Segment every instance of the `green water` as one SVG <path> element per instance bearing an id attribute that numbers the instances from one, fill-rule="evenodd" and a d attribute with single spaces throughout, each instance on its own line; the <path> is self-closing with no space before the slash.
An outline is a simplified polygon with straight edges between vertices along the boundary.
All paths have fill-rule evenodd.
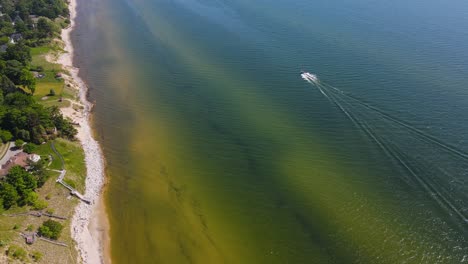
<path id="1" fill-rule="evenodd" d="M 90 100 L 95 101 L 94 125 L 106 157 L 109 182 L 105 196 L 111 224 L 111 254 L 114 263 L 455 263 L 468 260 L 468 243 L 466 239 L 466 160 L 451 155 L 372 113 L 354 108 L 406 162 L 419 176 L 415 179 L 407 169 L 390 156 L 316 89 L 302 80 L 298 72 L 303 68 L 317 74 L 320 78 L 376 106 L 445 142 L 465 151 L 468 105 L 467 76 L 467 30 L 462 25 L 467 22 L 468 6 L 461 1 L 445 6 L 434 1 L 395 2 L 373 1 L 294 1 L 194 0 L 91 0 L 78 2 L 78 26 L 72 35 L 77 49 L 76 62 L 90 88 Z M 430 185 L 429 191 L 420 182 Z"/>

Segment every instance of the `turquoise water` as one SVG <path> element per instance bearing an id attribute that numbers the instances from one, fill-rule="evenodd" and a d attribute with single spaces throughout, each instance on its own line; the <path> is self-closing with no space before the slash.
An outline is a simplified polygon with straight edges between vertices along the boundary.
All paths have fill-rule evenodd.
<path id="1" fill-rule="evenodd" d="M 466 137 L 468 105 L 468 27 L 468 4 L 462 1 L 443 3 L 436 1 L 329 1 L 159 0 L 150 1 L 132 0 L 79 1 L 77 28 L 73 34 L 81 74 L 90 87 L 90 99 L 96 102 L 94 121 L 96 132 L 105 152 L 109 181 L 106 196 L 111 226 L 112 256 L 115 263 L 445 263 L 457 263 L 468 260 L 467 223 L 467 180 Z M 329 100 L 314 86 L 302 80 L 299 73 L 301 69 L 317 74 L 322 82 L 340 89 Z M 348 94 L 393 118 L 387 118 L 342 94 Z M 351 120 L 342 109 L 351 113 Z"/>

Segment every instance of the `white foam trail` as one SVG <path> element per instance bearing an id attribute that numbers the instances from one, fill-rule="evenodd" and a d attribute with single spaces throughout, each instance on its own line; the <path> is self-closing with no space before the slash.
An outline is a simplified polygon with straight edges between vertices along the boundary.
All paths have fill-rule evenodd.
<path id="1" fill-rule="evenodd" d="M 302 78 L 311 84 L 315 85 L 326 98 L 333 103 L 358 127 L 359 127 L 371 137 L 384 152 L 385 154 L 394 159 L 409 173 L 430 196 L 437 203 L 443 208 L 457 215 L 463 222 L 468 223 L 468 219 L 460 209 L 447 197 L 438 189 L 436 185 L 432 184 L 420 176 L 405 159 L 400 152 L 404 151 L 398 145 L 390 146 L 390 142 L 387 142 L 376 133 L 372 127 L 366 120 L 361 118 L 353 112 L 353 106 L 351 102 L 356 102 L 369 110 L 372 110 L 386 119 L 402 126 L 414 132 L 421 132 L 420 131 L 401 121 L 351 96 L 339 89 L 330 85 L 319 83 L 317 78 L 311 78 L 309 73 L 302 73 Z M 440 147 L 460 157 L 465 158 L 466 153 L 460 153 L 457 149 L 453 150 L 451 146 L 449 146 L 430 136 L 422 132 L 416 134 L 424 139 L 432 139 L 427 141 L 434 143 Z M 345 100 L 350 98 L 351 101 Z"/>

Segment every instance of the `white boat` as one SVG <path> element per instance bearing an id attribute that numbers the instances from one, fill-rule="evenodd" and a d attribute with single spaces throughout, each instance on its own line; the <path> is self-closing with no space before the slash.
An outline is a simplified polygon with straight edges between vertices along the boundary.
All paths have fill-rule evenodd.
<path id="1" fill-rule="evenodd" d="M 312 74 L 308 72 L 301 70 L 301 76 L 304 80 L 314 83 L 318 83 L 318 77 L 314 74 Z"/>

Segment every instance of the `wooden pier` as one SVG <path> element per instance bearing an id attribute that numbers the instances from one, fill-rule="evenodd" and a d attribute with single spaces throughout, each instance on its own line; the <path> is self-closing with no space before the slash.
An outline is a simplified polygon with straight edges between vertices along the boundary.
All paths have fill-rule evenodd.
<path id="1" fill-rule="evenodd" d="M 61 154 L 57 151 L 55 147 L 54 142 L 51 142 L 51 147 L 52 149 L 59 158 L 61 162 L 62 166 L 62 169 L 60 170 L 60 174 L 56 182 L 59 183 L 69 190 L 70 190 L 70 193 L 75 196 L 82 201 L 88 204 L 91 204 L 91 201 L 87 199 L 80 193 L 72 187 L 63 181 L 66 173 L 65 167 L 65 163 L 63 158 Z"/>

